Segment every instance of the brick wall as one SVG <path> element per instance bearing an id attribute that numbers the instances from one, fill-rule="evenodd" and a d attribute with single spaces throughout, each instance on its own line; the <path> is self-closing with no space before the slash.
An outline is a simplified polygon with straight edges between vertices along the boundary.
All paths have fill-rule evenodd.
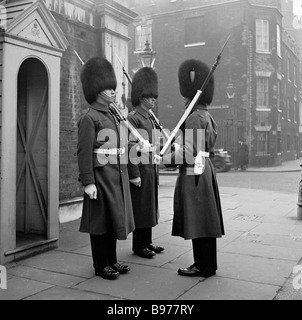
<path id="1" fill-rule="evenodd" d="M 60 200 L 64 200 L 74 198 L 82 195 L 82 188 L 78 180 L 77 149 L 77 122 L 82 113 L 86 110 L 88 106 L 83 96 L 80 80 L 80 73 L 82 65 L 74 52 L 75 49 L 84 61 L 95 55 L 100 54 L 100 46 L 98 34 L 95 30 L 83 24 L 66 20 L 60 15 L 52 12 L 64 34 L 69 42 L 70 46 L 64 54 L 61 63 L 60 122 L 60 187 L 59 194 Z"/>

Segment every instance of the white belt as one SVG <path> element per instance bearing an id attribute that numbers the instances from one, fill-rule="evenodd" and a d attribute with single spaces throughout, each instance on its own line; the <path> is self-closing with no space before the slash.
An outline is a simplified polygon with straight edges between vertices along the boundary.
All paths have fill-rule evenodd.
<path id="1" fill-rule="evenodd" d="M 112 155 L 118 155 L 118 154 L 120 155 L 125 153 L 125 147 L 121 148 L 117 148 L 105 149 L 100 148 L 94 149 L 94 151 L 93 152 L 97 154 Z"/>
<path id="2" fill-rule="evenodd" d="M 197 155 L 204 157 L 209 157 L 209 152 L 199 151 L 199 154 Z"/>
<path id="3" fill-rule="evenodd" d="M 200 175 L 204 172 L 205 168 L 205 161 L 202 159 L 210 157 L 209 156 L 209 152 L 199 151 L 199 152 L 196 158 L 195 159 L 194 170 L 194 174 L 196 175 Z"/>

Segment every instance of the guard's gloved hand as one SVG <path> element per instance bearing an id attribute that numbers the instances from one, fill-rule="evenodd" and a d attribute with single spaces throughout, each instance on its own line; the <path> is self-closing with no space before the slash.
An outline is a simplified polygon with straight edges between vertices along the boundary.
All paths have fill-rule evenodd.
<path id="1" fill-rule="evenodd" d="M 177 152 L 181 147 L 179 144 L 174 142 L 171 147 L 172 151 L 173 152 Z"/>
<path id="2" fill-rule="evenodd" d="M 148 140 L 144 140 L 144 141 L 139 143 L 138 150 L 139 151 L 143 153 L 147 153 L 151 151 L 152 146 Z"/>
<path id="3" fill-rule="evenodd" d="M 154 158 L 154 164 L 159 165 L 163 162 L 163 157 L 159 155 L 156 155 L 155 153 Z"/>
<path id="4" fill-rule="evenodd" d="M 129 182 L 133 184 L 137 187 L 141 187 L 141 178 L 140 177 L 136 177 L 138 178 L 130 179 Z"/>
<path id="5" fill-rule="evenodd" d="M 91 199 L 97 199 L 97 189 L 95 184 L 90 184 L 86 186 L 85 185 L 84 191 L 89 197 Z"/>

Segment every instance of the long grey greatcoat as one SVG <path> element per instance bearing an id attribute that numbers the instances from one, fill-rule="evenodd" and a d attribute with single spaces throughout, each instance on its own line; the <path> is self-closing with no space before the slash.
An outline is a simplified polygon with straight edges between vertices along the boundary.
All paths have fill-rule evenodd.
<path id="1" fill-rule="evenodd" d="M 175 161 L 179 163 L 184 151 L 188 152 L 187 153 L 182 165 L 180 166 L 174 194 L 174 214 L 172 232 L 172 236 L 179 236 L 185 239 L 192 239 L 204 237 L 211 237 L 216 238 L 221 237 L 224 233 L 224 229 L 220 198 L 215 172 L 212 163 L 211 159 L 214 155 L 214 147 L 217 135 L 216 124 L 205 106 L 197 105 L 193 110 L 186 120 L 181 129 L 183 134 L 183 147 L 174 154 Z M 198 129 L 205 129 L 205 151 L 210 153 L 210 157 L 205 159 L 205 169 L 202 175 L 193 175 L 194 159 L 201 147 L 201 143 L 198 147 L 196 136 Z M 195 137 L 192 142 L 191 136 Z M 190 129 L 193 134 L 190 133 Z"/>
<path id="2" fill-rule="evenodd" d="M 146 228 L 153 227 L 158 224 L 158 218 L 159 214 L 158 209 L 158 183 L 157 166 L 153 164 L 153 160 L 152 153 L 148 154 L 147 153 L 137 154 L 143 159 L 137 165 L 133 163 L 136 159 L 134 152 L 130 152 L 128 168 L 129 174 L 129 179 L 141 177 L 141 187 L 138 187 L 130 183 L 131 195 L 132 199 L 134 219 L 136 228 Z M 149 118 L 148 111 L 144 110 L 141 106 L 137 106 L 134 111 L 130 112 L 128 116 L 128 119 L 133 126 L 138 129 L 142 136 L 151 143 L 154 142 L 152 129 L 155 128 Z"/>
<path id="3" fill-rule="evenodd" d="M 108 110 L 107 106 L 94 102 L 88 112 L 81 117 L 78 124 L 78 156 L 79 174 L 80 180 L 84 186 L 91 184 L 95 184 L 97 188 L 97 199 L 92 201 L 85 192 L 84 198 L 80 231 L 87 233 L 99 235 L 105 234 L 109 231 L 113 231 L 117 239 L 122 240 L 126 239 L 128 234 L 134 230 L 134 223 L 130 191 L 128 172 L 127 168 L 128 146 L 128 133 L 126 129 L 121 126 L 117 120 Z M 105 149 L 125 147 L 125 154 L 120 156 L 114 155 L 110 155 L 110 161 L 106 161 L 106 155 L 93 153 L 93 149 L 102 147 Z M 109 134 L 109 141 L 105 136 Z"/>

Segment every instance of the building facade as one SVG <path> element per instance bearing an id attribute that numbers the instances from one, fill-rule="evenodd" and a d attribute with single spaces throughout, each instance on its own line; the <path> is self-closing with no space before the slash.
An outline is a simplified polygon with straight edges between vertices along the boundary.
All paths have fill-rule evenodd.
<path id="1" fill-rule="evenodd" d="M 230 39 L 215 72 L 215 93 L 211 111 L 219 126 L 217 147 L 226 149 L 231 153 L 235 168 L 237 163 L 238 139 L 244 139 L 249 147 L 249 161 L 251 166 L 264 166 L 279 165 L 283 161 L 295 159 L 300 155 L 299 138 L 299 109 L 301 102 L 299 50 L 294 38 L 284 29 L 282 9 L 290 1 L 268 0 L 260 0 L 256 1 L 242 0 L 219 1 L 169 0 L 138 1 L 132 0 L 132 9 L 139 13 L 130 32 L 129 61 L 130 70 L 135 70 L 138 64 L 137 58 L 132 53 L 140 49 L 147 39 L 153 48 L 157 52 L 155 66 L 160 82 L 158 109 L 158 116 L 166 127 L 171 129 L 176 125 L 184 110 L 181 97 L 178 90 L 177 73 L 180 63 L 187 58 L 201 59 L 209 65 L 213 65 L 217 56 L 229 35 Z"/>

